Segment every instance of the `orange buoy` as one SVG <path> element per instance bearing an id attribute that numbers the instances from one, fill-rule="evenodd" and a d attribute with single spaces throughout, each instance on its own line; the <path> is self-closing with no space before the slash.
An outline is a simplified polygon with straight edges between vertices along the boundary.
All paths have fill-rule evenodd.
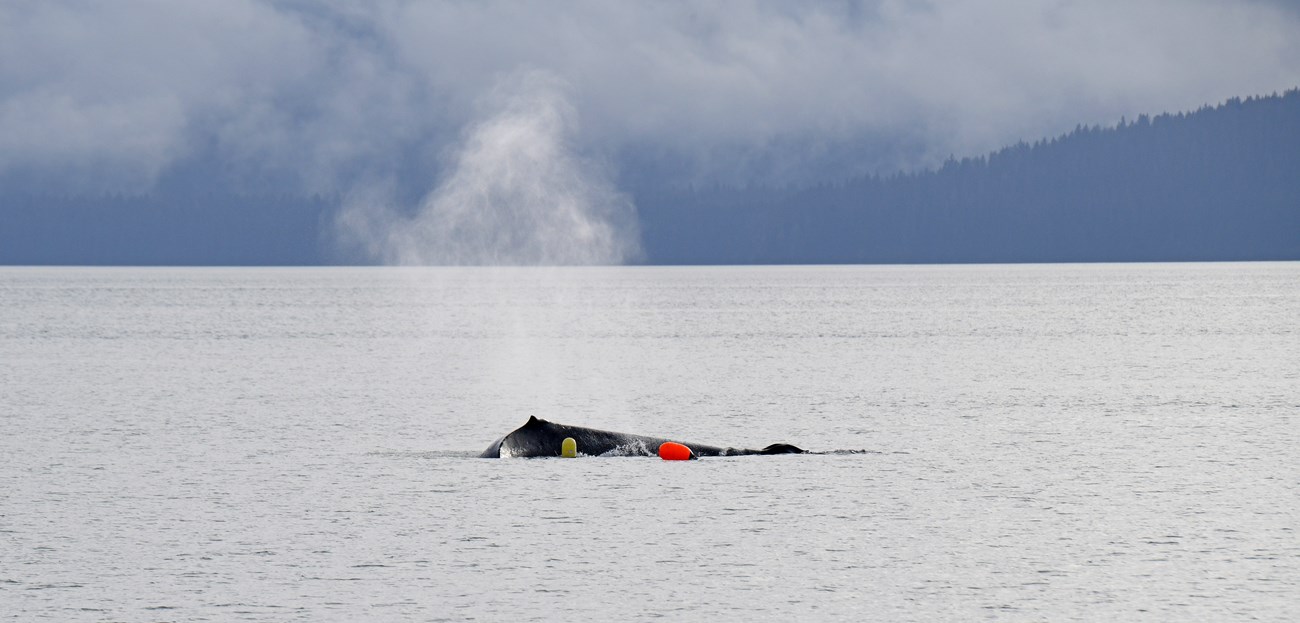
<path id="1" fill-rule="evenodd" d="M 697 458 L 689 447 L 679 443 L 673 442 L 664 442 L 658 449 L 659 456 L 664 460 L 688 460 Z"/>

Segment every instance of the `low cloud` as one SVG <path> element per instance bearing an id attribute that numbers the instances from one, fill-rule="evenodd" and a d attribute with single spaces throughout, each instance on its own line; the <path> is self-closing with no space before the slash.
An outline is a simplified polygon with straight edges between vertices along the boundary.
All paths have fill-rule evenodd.
<path id="1" fill-rule="evenodd" d="M 1300 85 L 1300 17 L 1284 3 L 1219 0 L 942 2 L 905 1 L 790 3 L 751 0 L 701 5 L 689 2 L 625 4 L 580 0 L 563 4 L 381 0 L 369 3 L 235 0 L 131 0 L 101 4 L 62 0 L 13 0 L 0 4 L 0 182 L 86 190 L 143 190 L 181 162 L 209 162 L 231 181 L 269 179 L 296 192 L 353 192 L 361 181 L 394 176 L 426 188 L 441 184 L 467 162 L 451 157 L 482 122 L 482 103 L 502 81 L 538 70 L 562 82 L 574 124 L 565 139 L 575 157 L 618 162 L 629 153 L 656 153 L 672 175 L 693 181 L 770 182 L 932 165 L 950 154 L 977 154 L 1015 141 L 1065 131 L 1080 123 L 1112 123 L 1123 115 L 1192 108 L 1236 95 L 1270 92 Z"/>

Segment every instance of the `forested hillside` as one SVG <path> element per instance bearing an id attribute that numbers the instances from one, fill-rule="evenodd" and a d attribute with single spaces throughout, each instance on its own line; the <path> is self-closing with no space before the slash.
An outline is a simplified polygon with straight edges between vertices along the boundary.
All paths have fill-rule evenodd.
<path id="1" fill-rule="evenodd" d="M 1142 261 L 1300 259 L 1300 90 L 1278 95 L 1234 100 L 1188 113 L 1143 116 L 1111 128 L 1081 127 L 1059 138 L 1015 145 L 987 156 L 950 161 L 935 172 L 855 179 L 846 183 L 799 189 L 720 189 L 643 192 L 638 197 L 646 248 L 651 261 L 667 263 L 816 263 Z"/>
<path id="2" fill-rule="evenodd" d="M 1300 89 L 1278 95 L 1237 99 L 1189 113 L 1143 116 L 1111 128 L 1082 127 L 1055 139 L 1018 144 L 986 156 L 949 161 L 936 171 L 857 179 L 805 188 L 677 188 L 649 185 L 634 191 L 648 264 L 1156 261 L 1300 259 Z M 357 260 L 338 252 L 333 224 L 340 202 L 337 198 L 237 194 L 188 183 L 165 185 L 145 196 L 72 196 L 0 191 L 0 264 L 229 264 L 308 265 Z"/>

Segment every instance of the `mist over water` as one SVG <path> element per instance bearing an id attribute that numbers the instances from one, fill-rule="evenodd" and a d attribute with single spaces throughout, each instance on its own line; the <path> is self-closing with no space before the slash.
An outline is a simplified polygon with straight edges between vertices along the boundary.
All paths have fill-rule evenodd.
<path id="1" fill-rule="evenodd" d="M 366 189 L 358 193 L 339 217 L 340 236 L 374 260 L 391 265 L 613 265 L 637 258 L 640 251 L 635 209 L 629 197 L 616 189 L 599 163 L 581 156 L 572 145 L 576 113 L 565 98 L 562 83 L 550 74 L 536 71 L 513 75 L 499 83 L 483 101 L 484 116 L 470 126 L 449 160 L 449 175 L 421 201 L 413 213 L 405 213 L 376 198 L 383 195 Z"/>
<path id="2" fill-rule="evenodd" d="M 468 270 L 404 270 L 400 282 L 408 293 L 438 292 L 440 300 L 476 300 L 476 318 L 486 339 L 470 356 L 482 364 L 483 376 L 503 399 L 498 411 L 510 421 L 522 423 L 527 415 L 563 408 L 565 387 L 583 387 L 591 410 L 603 413 L 626 413 L 625 388 L 606 381 L 600 371 L 584 363 L 592 360 L 585 348 L 557 349 L 552 337 L 557 328 L 578 326 L 610 292 L 599 288 L 596 302 L 577 295 L 589 289 L 586 272 L 570 273 L 546 267 L 621 264 L 641 256 L 635 209 L 629 197 L 616 189 L 602 164 L 583 156 L 572 140 L 577 131 L 577 115 L 566 97 L 565 84 L 548 72 L 532 71 L 511 73 L 481 100 L 481 117 L 465 129 L 462 142 L 447 156 L 446 175 L 414 208 L 403 209 L 380 188 L 359 188 L 336 222 L 341 241 L 361 251 L 370 261 L 399 266 L 474 266 Z M 429 310 L 410 319 L 434 336 L 463 329 L 465 318 Z M 561 369 L 583 370 L 576 376 L 562 375 Z"/>

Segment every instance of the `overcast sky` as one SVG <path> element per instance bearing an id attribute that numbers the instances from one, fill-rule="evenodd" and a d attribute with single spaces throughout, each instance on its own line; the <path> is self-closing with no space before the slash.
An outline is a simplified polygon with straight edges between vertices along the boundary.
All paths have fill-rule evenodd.
<path id="1" fill-rule="evenodd" d="M 802 2 L 493 2 L 177 0 L 6 0 L 0 4 L 0 179 L 37 181 L 65 189 L 147 190 L 170 165 L 214 153 L 228 174 L 290 178 L 300 191 L 344 192 L 356 179 L 401 175 L 429 166 L 429 175 L 484 114 L 483 105 L 524 76 L 542 74 L 561 92 L 573 114 L 568 146 L 593 161 L 639 150 L 678 155 L 703 175 L 737 175 L 735 161 L 764 152 L 796 170 L 807 155 L 852 145 L 869 154 L 846 165 L 851 170 L 923 167 L 951 154 L 972 156 L 1016 141 L 1063 133 L 1079 123 L 1113 124 L 1123 115 L 1191 109 L 1237 95 L 1271 93 L 1300 85 L 1300 14 L 1285 3 L 1242 0 L 1067 0 Z"/>

